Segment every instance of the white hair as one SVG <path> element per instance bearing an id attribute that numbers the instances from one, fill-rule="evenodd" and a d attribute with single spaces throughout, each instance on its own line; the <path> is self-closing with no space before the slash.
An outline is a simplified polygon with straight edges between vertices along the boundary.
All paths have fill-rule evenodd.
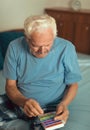
<path id="1" fill-rule="evenodd" d="M 25 34 L 29 39 L 31 35 L 34 31 L 36 31 L 40 32 L 42 29 L 47 28 L 51 28 L 53 32 L 54 36 L 58 35 L 57 34 L 57 31 L 56 22 L 54 18 L 48 15 L 45 14 L 43 15 L 31 16 L 26 19 L 24 23 L 24 28 Z"/>

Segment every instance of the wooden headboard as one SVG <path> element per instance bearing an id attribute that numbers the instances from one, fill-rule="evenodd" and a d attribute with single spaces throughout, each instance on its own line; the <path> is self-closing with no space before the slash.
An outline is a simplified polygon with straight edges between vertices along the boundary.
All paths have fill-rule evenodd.
<path id="1" fill-rule="evenodd" d="M 9 30 L 0 32 L 0 49 L 2 52 L 3 57 L 5 57 L 5 54 L 8 46 L 11 41 L 19 37 L 24 35 L 24 30 L 22 29 L 12 29 L 14 30 Z"/>
<path id="2" fill-rule="evenodd" d="M 6 53 L 7 48 L 10 42 L 15 39 L 24 35 L 24 30 L 22 29 L 12 29 L 14 30 L 9 30 L 0 32 L 0 70 L 2 70 L 3 66 L 4 60 Z"/>
<path id="3" fill-rule="evenodd" d="M 1 31 L 0 32 L 0 33 L 7 32 L 24 32 L 24 29 L 22 28 L 18 28 L 16 29 L 12 29 Z"/>
<path id="4" fill-rule="evenodd" d="M 58 36 L 59 36 L 66 39 L 71 41 L 75 46 L 76 47 L 76 51 L 82 53 L 86 54 L 90 54 L 90 10 L 84 10 L 74 11 L 70 9 L 66 8 L 54 7 L 56 8 L 47 8 L 45 9 L 45 13 L 46 13 L 51 16 L 55 18 L 57 24 Z"/>

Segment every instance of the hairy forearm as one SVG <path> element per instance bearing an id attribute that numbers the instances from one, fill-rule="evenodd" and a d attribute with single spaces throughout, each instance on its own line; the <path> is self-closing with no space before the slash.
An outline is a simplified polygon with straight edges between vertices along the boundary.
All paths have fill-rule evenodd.
<path id="1" fill-rule="evenodd" d="M 27 99 L 27 98 L 22 95 L 18 89 L 17 86 L 9 85 L 10 86 L 6 86 L 6 92 L 8 96 L 10 99 L 11 101 L 12 99 L 12 103 L 13 102 L 19 106 L 23 107 Z"/>
<path id="2" fill-rule="evenodd" d="M 67 107 L 72 101 L 75 97 L 78 89 L 78 84 L 76 83 L 69 85 L 66 91 L 62 101 Z"/>

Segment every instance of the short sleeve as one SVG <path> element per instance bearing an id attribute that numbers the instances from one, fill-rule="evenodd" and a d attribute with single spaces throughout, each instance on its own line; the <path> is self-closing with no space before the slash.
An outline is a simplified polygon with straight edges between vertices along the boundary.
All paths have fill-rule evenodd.
<path id="1" fill-rule="evenodd" d="M 74 45 L 70 44 L 68 45 L 67 46 L 65 52 L 64 58 L 64 62 L 65 72 L 64 70 L 65 76 L 65 84 L 68 84 L 66 85 L 77 82 L 81 80 L 81 75 L 79 66 L 76 52 Z"/>
<path id="2" fill-rule="evenodd" d="M 13 50 L 12 44 L 9 44 L 6 54 L 4 62 L 3 70 L 3 74 L 6 79 L 10 79 L 15 80 L 17 79 L 16 73 L 16 69 L 17 63 L 16 61 L 14 49 Z"/>

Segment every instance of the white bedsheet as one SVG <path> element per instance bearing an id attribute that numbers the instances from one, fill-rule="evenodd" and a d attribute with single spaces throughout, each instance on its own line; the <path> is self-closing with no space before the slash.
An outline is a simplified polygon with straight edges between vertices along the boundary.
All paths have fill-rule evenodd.
<path id="1" fill-rule="evenodd" d="M 90 66 L 90 55 L 80 54 L 82 53 L 77 53 L 79 65 L 82 66 Z"/>
<path id="2" fill-rule="evenodd" d="M 5 79 L 2 74 L 2 71 L 0 71 L 0 94 L 3 94 L 5 91 Z"/>
<path id="3" fill-rule="evenodd" d="M 79 83 L 79 87 L 76 98 L 74 100 L 69 107 L 70 111 L 70 116 L 66 125 L 64 125 L 66 126 L 60 129 L 61 130 L 90 130 L 90 57 L 89 55 L 79 54 L 78 55 L 78 61 L 79 63 L 82 76 L 82 79 Z"/>

